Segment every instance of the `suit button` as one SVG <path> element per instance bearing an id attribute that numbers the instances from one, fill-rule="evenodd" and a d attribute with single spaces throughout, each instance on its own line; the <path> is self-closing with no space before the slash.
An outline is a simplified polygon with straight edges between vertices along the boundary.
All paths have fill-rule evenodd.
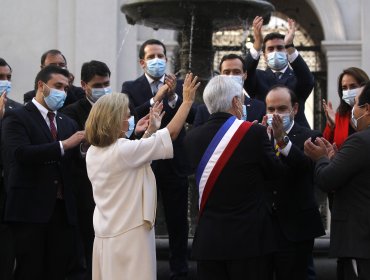
<path id="1" fill-rule="evenodd" d="M 54 184 L 58 184 L 59 183 L 58 180 L 54 180 Z"/>
<path id="2" fill-rule="evenodd" d="M 277 191 L 276 190 L 272 192 L 274 193 L 272 194 L 277 195 Z"/>
<path id="3" fill-rule="evenodd" d="M 277 209 L 277 207 L 275 203 L 272 203 L 272 210 L 276 211 Z"/>

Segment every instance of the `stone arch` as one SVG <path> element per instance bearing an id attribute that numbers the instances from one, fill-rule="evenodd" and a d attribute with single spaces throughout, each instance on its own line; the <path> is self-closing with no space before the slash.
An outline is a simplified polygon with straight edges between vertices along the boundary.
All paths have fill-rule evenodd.
<path id="1" fill-rule="evenodd" d="M 325 40 L 329 41 L 346 40 L 346 36 L 343 22 L 341 13 L 338 5 L 336 0 L 324 0 L 326 1 L 318 0 L 305 0 L 311 7 L 318 17 L 321 23 L 324 33 Z"/>

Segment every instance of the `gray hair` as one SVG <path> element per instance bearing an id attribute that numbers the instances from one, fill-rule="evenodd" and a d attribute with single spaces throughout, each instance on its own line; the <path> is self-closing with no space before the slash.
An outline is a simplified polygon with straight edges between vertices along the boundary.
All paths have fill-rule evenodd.
<path id="1" fill-rule="evenodd" d="M 243 87 L 230 77 L 226 76 L 218 75 L 220 76 L 213 77 L 206 86 L 203 94 L 203 98 L 207 108 L 210 113 L 223 112 L 228 112 L 232 107 L 232 99 L 236 96 L 242 100 L 243 94 Z"/>

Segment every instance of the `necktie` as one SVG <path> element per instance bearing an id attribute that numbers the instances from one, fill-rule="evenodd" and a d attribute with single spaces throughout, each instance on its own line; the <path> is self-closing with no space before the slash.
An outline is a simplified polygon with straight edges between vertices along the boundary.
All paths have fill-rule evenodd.
<path id="1" fill-rule="evenodd" d="M 279 147 L 276 143 L 275 148 L 275 152 L 277 157 L 281 156 L 280 155 L 280 151 L 279 150 L 278 151 Z"/>
<path id="2" fill-rule="evenodd" d="M 51 112 L 48 112 L 47 115 L 50 122 L 50 130 L 53 140 L 57 140 L 57 131 L 54 121 L 55 117 L 55 113 Z"/>
<path id="3" fill-rule="evenodd" d="M 152 84 L 152 90 L 153 96 L 156 95 L 156 94 L 158 90 L 160 85 L 160 81 L 153 81 Z"/>
<path id="4" fill-rule="evenodd" d="M 279 80 L 282 74 L 282 72 L 277 72 L 279 71 L 275 72 L 275 76 L 277 80 Z"/>
<path id="5" fill-rule="evenodd" d="M 53 140 L 56 141 L 57 139 L 57 131 L 54 120 L 55 120 L 55 113 L 51 112 L 49 112 L 48 111 L 47 116 L 50 122 L 50 130 Z M 60 183 L 62 182 L 54 181 L 57 182 L 57 196 L 56 194 L 57 199 L 63 199 L 63 185 Z"/>

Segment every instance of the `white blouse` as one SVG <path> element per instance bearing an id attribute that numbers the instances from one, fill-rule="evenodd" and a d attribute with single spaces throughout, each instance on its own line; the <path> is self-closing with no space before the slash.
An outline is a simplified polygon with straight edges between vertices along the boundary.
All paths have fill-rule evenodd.
<path id="1" fill-rule="evenodd" d="M 155 220 L 157 197 L 155 178 L 150 165 L 152 160 L 173 158 L 173 147 L 169 132 L 166 127 L 158 131 L 150 137 L 137 140 L 131 140 L 123 138 L 118 139 L 115 143 L 107 147 L 101 148 L 95 146 L 91 146 L 88 151 L 86 156 L 87 172 L 93 188 L 93 194 L 96 205 L 94 212 L 93 221 L 96 237 L 113 237 L 128 231 L 147 222 L 153 227 Z"/>

